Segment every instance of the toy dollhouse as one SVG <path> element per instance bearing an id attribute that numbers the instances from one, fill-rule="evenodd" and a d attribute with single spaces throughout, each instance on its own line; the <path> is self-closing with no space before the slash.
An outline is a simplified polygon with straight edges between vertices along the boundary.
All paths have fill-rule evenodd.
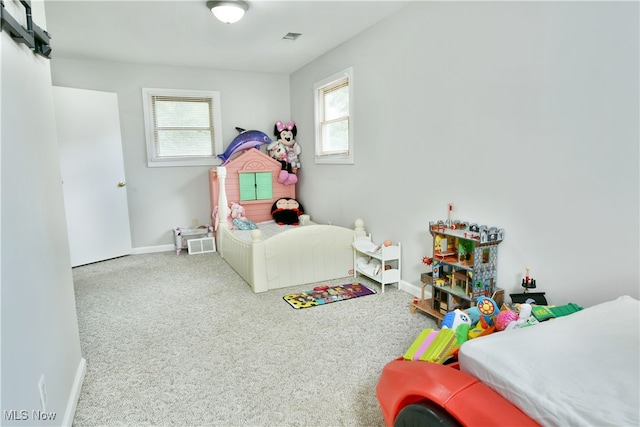
<path id="1" fill-rule="evenodd" d="M 429 223 L 429 231 L 433 237 L 433 249 L 432 272 L 421 275 L 422 287 L 422 298 L 412 304 L 411 311 L 421 310 L 441 320 L 447 312 L 457 309 L 464 309 L 474 305 L 479 296 L 491 296 L 500 304 L 505 292 L 497 287 L 497 264 L 498 246 L 504 238 L 504 230 L 493 227 L 449 220 Z M 425 290 L 426 286 L 432 286 L 432 299 L 425 299 Z"/>

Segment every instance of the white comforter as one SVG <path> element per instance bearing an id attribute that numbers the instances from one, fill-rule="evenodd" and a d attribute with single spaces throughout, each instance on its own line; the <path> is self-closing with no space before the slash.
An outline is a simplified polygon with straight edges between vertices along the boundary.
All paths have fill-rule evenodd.
<path id="1" fill-rule="evenodd" d="M 640 359 L 639 300 L 626 296 L 575 313 L 526 328 L 496 333 L 466 342 L 460 349 L 459 356 L 462 371 L 470 373 L 502 395 L 539 423 L 546 426 L 640 426 L 639 405 Z"/>

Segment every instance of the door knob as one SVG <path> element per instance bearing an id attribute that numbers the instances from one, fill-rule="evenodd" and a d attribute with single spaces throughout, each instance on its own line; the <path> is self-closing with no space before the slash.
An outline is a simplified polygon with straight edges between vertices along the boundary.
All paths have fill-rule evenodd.
<path id="1" fill-rule="evenodd" d="M 125 187 L 126 185 L 127 184 L 123 181 L 119 181 L 121 182 L 118 182 L 118 187 Z"/>

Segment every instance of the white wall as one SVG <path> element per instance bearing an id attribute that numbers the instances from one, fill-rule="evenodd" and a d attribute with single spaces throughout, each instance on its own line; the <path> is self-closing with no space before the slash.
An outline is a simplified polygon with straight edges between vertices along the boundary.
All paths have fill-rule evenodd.
<path id="1" fill-rule="evenodd" d="M 5 30 L 0 35 L 2 60 L 1 73 L 2 108 L 1 113 L 1 249 L 1 370 L 2 374 L 1 405 L 3 425 L 58 425 L 71 422 L 84 372 L 84 361 L 81 354 L 64 210 L 52 98 L 50 61 L 35 55 L 27 46 L 15 43 Z M 46 410 L 57 413 L 54 422 L 39 422 L 32 418 L 32 411 L 41 409 L 37 382 L 44 373 L 47 398 Z M 46 29 L 43 2 L 32 2 L 34 23 Z M 5 411 L 26 411 L 27 420 L 11 421 L 5 418 Z"/>
<path id="2" fill-rule="evenodd" d="M 197 218 L 200 224 L 211 223 L 208 176 L 209 167 L 182 167 L 148 168 L 147 164 L 141 89 L 145 87 L 177 89 L 216 90 L 221 93 L 223 139 L 225 149 L 237 134 L 235 127 L 260 130 L 271 136 L 275 122 L 289 118 L 289 81 L 287 75 L 159 66 L 58 59 L 54 55 L 51 62 L 53 85 L 112 92 L 118 93 L 119 108 L 133 247 L 138 249 L 173 244 L 172 228 L 176 226 L 191 226 L 193 218 Z M 54 38 L 51 43 L 55 51 Z"/>
<path id="3" fill-rule="evenodd" d="M 500 246 L 498 284 L 509 292 L 518 291 L 527 265 L 551 303 L 590 305 L 624 293 L 639 298 L 639 152 L 638 117 L 639 11 L 638 2 L 416 2 L 291 75 L 291 117 L 298 124 L 302 163 L 299 196 L 306 209 L 315 219 L 349 226 L 355 217 L 363 217 L 375 240 L 392 239 L 403 243 L 403 280 L 420 285 L 421 257 L 432 254 L 428 220 L 446 219 L 448 202 L 455 204 L 454 218 L 505 228 L 506 238 Z M 314 165 L 312 84 L 350 66 L 354 67 L 355 111 L 355 166 Z"/>

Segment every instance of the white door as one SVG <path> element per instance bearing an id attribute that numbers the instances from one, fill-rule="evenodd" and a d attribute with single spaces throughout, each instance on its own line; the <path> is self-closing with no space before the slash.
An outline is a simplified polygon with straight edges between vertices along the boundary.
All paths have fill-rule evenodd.
<path id="1" fill-rule="evenodd" d="M 113 93 L 58 87 L 53 89 L 65 207 L 72 267 L 130 254 L 132 250 L 125 176 L 117 99 L 117 94 Z"/>

